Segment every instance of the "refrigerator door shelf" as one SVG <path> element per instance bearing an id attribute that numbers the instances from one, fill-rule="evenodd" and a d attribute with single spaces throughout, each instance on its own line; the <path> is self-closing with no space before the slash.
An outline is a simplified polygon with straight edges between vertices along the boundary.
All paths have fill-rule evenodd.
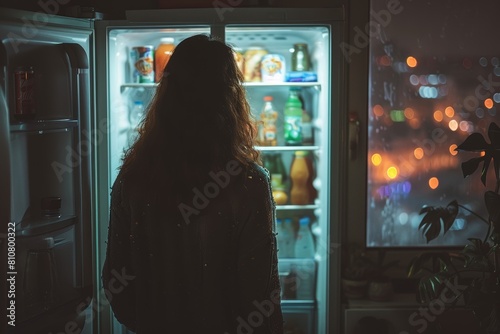
<path id="1" fill-rule="evenodd" d="M 75 224 L 77 216 L 73 215 L 64 215 L 64 216 L 49 218 L 44 218 L 32 219 L 25 221 L 20 222 L 16 228 L 16 236 L 32 236 L 39 235 L 53 231 L 56 231 L 69 226 Z"/>
<path id="2" fill-rule="evenodd" d="M 10 127 L 11 132 L 42 132 L 52 130 L 67 130 L 71 128 L 77 127 L 79 125 L 79 121 L 74 119 L 58 119 L 54 120 L 42 120 L 30 122 L 26 122 L 17 124 L 12 124 Z"/>

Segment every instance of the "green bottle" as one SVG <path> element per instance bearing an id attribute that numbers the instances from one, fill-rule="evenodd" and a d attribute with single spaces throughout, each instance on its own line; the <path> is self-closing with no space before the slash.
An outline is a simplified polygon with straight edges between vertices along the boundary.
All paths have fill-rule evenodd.
<path id="1" fill-rule="evenodd" d="M 290 91 L 289 96 L 285 104 L 284 115 L 284 137 L 286 145 L 302 145 L 302 118 L 303 114 L 302 108 L 302 104 L 299 98 L 297 88 L 291 88 Z"/>

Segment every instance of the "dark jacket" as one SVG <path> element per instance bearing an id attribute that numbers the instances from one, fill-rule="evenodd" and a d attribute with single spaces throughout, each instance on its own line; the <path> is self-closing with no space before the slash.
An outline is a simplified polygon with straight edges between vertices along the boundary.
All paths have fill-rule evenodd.
<path id="1" fill-rule="evenodd" d="M 251 333 L 256 334 L 283 334 L 275 229 L 275 209 L 267 172 L 259 166 L 254 165 L 236 174 L 211 174 L 213 181 L 192 190 L 193 197 L 175 205 L 149 200 L 147 196 L 137 196 L 130 189 L 128 181 L 119 175 L 112 188 L 109 230 L 106 259 L 102 272 L 103 286 L 117 320 L 138 334 L 153 333 L 198 334 L 202 333 L 225 334 Z"/>

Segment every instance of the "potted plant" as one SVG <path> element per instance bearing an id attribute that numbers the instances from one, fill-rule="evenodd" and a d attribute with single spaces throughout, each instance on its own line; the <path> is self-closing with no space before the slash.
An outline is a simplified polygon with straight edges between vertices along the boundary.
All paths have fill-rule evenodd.
<path id="1" fill-rule="evenodd" d="M 342 272 L 342 287 L 345 296 L 350 299 L 360 299 L 365 298 L 368 284 L 368 271 L 371 267 L 371 262 L 359 245 L 353 243 L 348 246 L 347 253 L 347 256 L 344 263 L 346 264 Z"/>
<path id="2" fill-rule="evenodd" d="M 390 268 L 396 266 L 399 262 L 399 260 L 394 260 L 390 262 L 385 262 L 385 256 L 386 254 L 384 250 L 378 250 L 377 261 L 372 262 L 371 266 L 368 271 L 367 278 L 368 276 L 368 295 L 369 299 L 376 301 L 387 301 L 392 299 L 394 294 L 392 280 L 386 275 L 386 271 Z"/>
<path id="3" fill-rule="evenodd" d="M 461 164 L 463 176 L 467 177 L 474 173 L 482 162 L 481 180 L 486 189 L 486 176 L 492 161 L 496 178 L 494 190 L 486 190 L 484 194 L 484 201 L 488 214 L 487 218 L 482 217 L 465 206 L 460 204 L 456 200 L 452 201 L 445 207 L 428 206 L 421 209 L 420 214 L 425 214 L 419 226 L 428 242 L 436 238 L 441 232 L 446 233 L 453 224 L 460 210 L 468 211 L 488 226 L 487 232 L 482 239 L 476 238 L 469 238 L 467 243 L 460 253 L 446 252 L 423 253 L 411 261 L 408 272 L 409 277 L 420 277 L 417 294 L 418 300 L 423 303 L 440 302 L 452 307 L 460 301 L 467 309 L 471 310 L 480 327 L 479 332 L 484 333 L 500 333 L 500 256 L 499 252 L 500 230 L 500 129 L 495 123 L 490 123 L 488 130 L 489 144 L 479 132 L 469 135 L 463 143 L 457 147 L 456 151 L 484 152 L 481 156 L 469 160 Z"/>

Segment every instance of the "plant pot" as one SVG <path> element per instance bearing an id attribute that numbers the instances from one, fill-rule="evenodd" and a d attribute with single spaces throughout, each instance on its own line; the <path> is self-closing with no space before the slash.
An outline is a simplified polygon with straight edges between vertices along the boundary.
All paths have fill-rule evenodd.
<path id="1" fill-rule="evenodd" d="M 343 278 L 342 281 L 342 285 L 343 291 L 346 297 L 350 299 L 361 299 L 365 297 L 368 284 L 368 281 L 364 280 L 354 280 Z"/>
<path id="2" fill-rule="evenodd" d="M 368 296 L 370 300 L 379 301 L 387 301 L 392 300 L 394 295 L 394 291 L 393 286 L 391 281 L 371 281 L 368 285 Z"/>

